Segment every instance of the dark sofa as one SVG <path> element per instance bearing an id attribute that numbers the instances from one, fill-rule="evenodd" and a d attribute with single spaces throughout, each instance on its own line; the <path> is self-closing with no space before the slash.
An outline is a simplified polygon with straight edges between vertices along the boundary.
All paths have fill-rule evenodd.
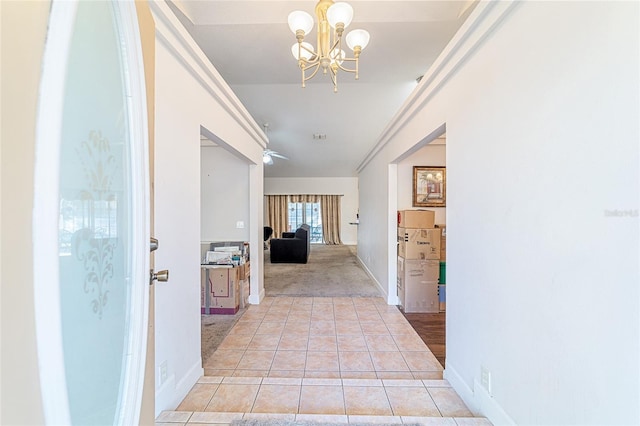
<path id="1" fill-rule="evenodd" d="M 286 232 L 283 233 L 283 238 L 272 238 L 270 242 L 270 255 L 271 263 L 307 263 L 310 251 L 310 227 L 306 224 L 302 224 L 294 233 Z"/>

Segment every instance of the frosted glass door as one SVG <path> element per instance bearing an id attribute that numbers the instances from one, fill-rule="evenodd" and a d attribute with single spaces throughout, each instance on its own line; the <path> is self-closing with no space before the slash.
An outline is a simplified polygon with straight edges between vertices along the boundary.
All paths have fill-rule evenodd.
<path id="1" fill-rule="evenodd" d="M 47 320 L 58 323 L 58 341 L 49 342 L 39 337 L 39 354 L 54 353 L 56 343 L 61 347 L 61 366 L 65 407 L 53 407 L 46 414 L 49 423 L 66 422 L 79 425 L 133 424 L 139 414 L 146 331 L 148 271 L 148 200 L 145 134 L 138 131 L 147 124 L 138 122 L 144 107 L 144 92 L 139 91 L 140 64 L 132 63 L 132 50 L 141 50 L 131 35 L 132 22 L 137 25 L 133 2 L 90 1 L 53 3 L 50 36 L 55 39 L 56 17 L 66 15 L 73 28 L 66 38 L 66 51 L 59 52 L 62 61 L 67 61 L 60 75 L 61 112 L 46 108 L 47 99 L 46 75 L 43 81 L 41 121 L 58 114 L 59 139 L 53 134 L 51 143 L 57 143 L 56 182 L 47 182 L 57 193 L 57 280 L 46 285 L 57 283 L 56 299 L 60 309 Z M 57 383 L 43 381 L 43 400 L 55 397 Z M 39 316 L 38 331 L 46 329 L 47 318 Z M 36 291 L 47 277 L 36 275 Z M 56 159 L 40 157 L 41 167 Z M 41 375 L 46 376 L 46 368 L 41 360 Z M 46 57 L 43 73 L 49 72 Z"/>

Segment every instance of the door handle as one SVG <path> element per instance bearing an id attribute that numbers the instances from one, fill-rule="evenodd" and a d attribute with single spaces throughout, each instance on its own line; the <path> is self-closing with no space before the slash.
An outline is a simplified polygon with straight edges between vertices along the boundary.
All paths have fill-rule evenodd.
<path id="1" fill-rule="evenodd" d="M 150 271 L 150 285 L 153 285 L 154 281 L 165 282 L 169 281 L 169 271 L 167 270 L 163 270 L 159 271 L 155 274 L 152 268 Z"/>
<path id="2" fill-rule="evenodd" d="M 150 280 L 148 284 L 153 285 L 154 281 L 165 282 L 169 280 L 169 270 L 162 270 L 155 273 L 152 268 L 150 271 Z M 154 238 L 155 237 L 150 237 L 150 252 L 157 250 L 159 245 L 158 243 L 158 239 Z"/>

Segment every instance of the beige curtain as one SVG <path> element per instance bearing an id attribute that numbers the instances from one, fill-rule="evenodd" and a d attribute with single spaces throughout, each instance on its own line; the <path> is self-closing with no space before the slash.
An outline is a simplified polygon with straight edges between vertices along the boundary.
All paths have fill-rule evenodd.
<path id="1" fill-rule="evenodd" d="M 342 196 L 336 195 L 319 195 L 320 202 L 322 221 L 323 240 L 325 244 L 334 245 L 338 245 L 342 244 L 340 237 L 341 215 L 340 200 Z"/>
<path id="2" fill-rule="evenodd" d="M 268 226 L 273 227 L 273 238 L 280 238 L 283 232 L 288 230 L 288 195 L 266 195 L 265 197 L 267 206 L 268 218 L 267 216 Z"/>

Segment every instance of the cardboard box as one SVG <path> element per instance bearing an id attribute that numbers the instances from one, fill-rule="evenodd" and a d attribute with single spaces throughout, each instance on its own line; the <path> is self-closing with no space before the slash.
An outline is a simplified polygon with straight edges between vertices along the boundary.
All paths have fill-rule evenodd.
<path id="1" fill-rule="evenodd" d="M 239 308 L 239 297 L 240 293 L 239 286 L 239 268 L 234 267 L 216 266 L 202 267 L 201 302 L 201 314 L 235 314 Z"/>
<path id="2" fill-rule="evenodd" d="M 436 313 L 440 311 L 440 307 L 438 299 L 438 293 L 437 282 L 428 282 L 426 283 L 407 283 L 404 292 L 404 299 L 402 305 L 402 310 L 406 313 Z"/>
<path id="3" fill-rule="evenodd" d="M 440 259 L 440 243 L 441 238 L 440 229 L 416 229 L 398 228 L 398 255 L 408 260 L 418 259 L 422 260 L 431 259 L 437 260 Z"/>
<path id="4" fill-rule="evenodd" d="M 239 279 L 242 280 L 247 280 L 250 275 L 250 262 L 247 262 L 239 266 Z"/>
<path id="5" fill-rule="evenodd" d="M 431 259 L 425 260 L 420 260 L 404 259 L 404 279 L 409 280 L 436 281 L 439 279 L 440 265 L 440 261 Z"/>
<path id="6" fill-rule="evenodd" d="M 441 234 L 440 253 L 440 260 L 442 261 L 446 260 L 446 225 L 442 224 L 436 224 L 435 227 L 441 229 Z"/>
<path id="7" fill-rule="evenodd" d="M 406 260 L 402 258 L 398 258 L 398 269 L 397 290 L 400 302 L 401 309 L 406 313 L 428 313 L 439 312 L 440 309 L 438 297 L 438 286 L 437 281 L 430 281 L 421 279 L 421 277 L 413 277 L 407 274 L 406 265 Z"/>
<path id="8" fill-rule="evenodd" d="M 247 279 L 241 280 L 239 285 L 240 293 L 240 308 L 243 309 L 249 305 L 248 300 L 250 293 L 250 281 L 248 277 Z"/>
<path id="9" fill-rule="evenodd" d="M 427 210 L 403 210 L 398 212 L 398 227 L 402 228 L 423 229 L 435 228 L 435 211 Z"/>

